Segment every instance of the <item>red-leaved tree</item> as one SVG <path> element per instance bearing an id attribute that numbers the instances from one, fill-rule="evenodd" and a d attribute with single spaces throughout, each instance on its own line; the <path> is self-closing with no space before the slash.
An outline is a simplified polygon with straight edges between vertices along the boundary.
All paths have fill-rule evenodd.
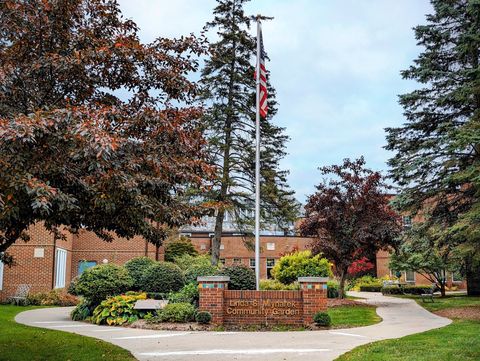
<path id="1" fill-rule="evenodd" d="M 342 165 L 336 165 L 320 168 L 321 174 L 329 177 L 330 181 L 325 181 L 316 186 L 317 192 L 309 197 L 305 210 L 305 218 L 300 227 L 302 235 L 314 238 L 312 245 L 313 254 L 321 253 L 335 264 L 335 269 L 340 280 L 339 297 L 343 298 L 345 281 L 349 267 L 356 261 L 375 253 L 379 250 L 397 246 L 401 229 L 400 216 L 390 208 L 386 185 L 380 173 L 366 168 L 364 158 L 362 157 L 354 161 L 346 158 Z"/>

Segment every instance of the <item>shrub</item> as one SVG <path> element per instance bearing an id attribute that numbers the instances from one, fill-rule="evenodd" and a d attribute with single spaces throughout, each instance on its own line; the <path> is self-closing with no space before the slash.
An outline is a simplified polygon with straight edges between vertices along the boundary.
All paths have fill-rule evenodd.
<path id="1" fill-rule="evenodd" d="M 180 291 L 176 292 L 170 292 L 168 295 L 168 301 L 171 303 L 189 303 L 197 305 L 199 300 L 199 294 L 198 287 L 196 283 L 192 282 L 184 286 Z"/>
<path id="2" fill-rule="evenodd" d="M 317 312 L 314 316 L 313 318 L 316 325 L 319 326 L 323 326 L 327 327 L 331 325 L 331 318 L 329 314 L 324 312 Z"/>
<path id="3" fill-rule="evenodd" d="M 133 280 L 124 267 L 112 264 L 94 266 L 84 271 L 76 283 L 75 289 L 75 293 L 83 296 L 94 304 L 97 305 L 108 297 L 123 293 L 131 289 L 133 284 Z"/>
<path id="4" fill-rule="evenodd" d="M 335 281 L 329 280 L 327 283 L 327 298 L 338 298 L 339 292 L 338 293 L 339 284 Z"/>
<path id="5" fill-rule="evenodd" d="M 120 325 L 127 323 L 131 323 L 145 316 L 146 312 L 133 309 L 137 300 L 142 300 L 146 299 L 146 293 L 134 293 L 132 292 L 127 295 L 121 295 L 110 298 L 101 302 L 101 304 L 94 309 L 91 321 L 97 324 Z"/>
<path id="6" fill-rule="evenodd" d="M 171 303 L 173 304 L 168 304 L 162 309 L 158 311 L 158 315 L 147 322 L 157 323 L 155 322 L 188 322 L 193 320 L 195 315 L 195 310 L 194 306 L 189 303 Z"/>
<path id="7" fill-rule="evenodd" d="M 382 287 L 381 291 L 383 295 L 399 295 L 403 294 L 402 289 L 397 286 L 386 286 Z"/>
<path id="8" fill-rule="evenodd" d="M 186 283 L 197 282 L 197 277 L 202 276 L 212 276 L 217 274 L 219 270 L 218 267 L 211 265 L 212 264 L 206 265 L 201 265 L 195 264 L 190 267 L 184 272 L 185 278 Z"/>
<path id="9" fill-rule="evenodd" d="M 32 294 L 27 295 L 27 304 L 33 305 L 56 306 L 75 306 L 79 303 L 79 299 L 73 295 L 69 294 L 63 289 L 55 289 L 48 292 L 43 292 Z"/>
<path id="10" fill-rule="evenodd" d="M 85 320 L 90 317 L 93 313 L 95 306 L 90 302 L 85 299 L 83 299 L 70 314 L 72 320 L 77 321 L 81 321 Z"/>
<path id="11" fill-rule="evenodd" d="M 148 267 L 155 263 L 155 261 L 147 257 L 136 257 L 138 258 L 133 258 L 126 262 L 124 266 L 132 278 L 134 282 L 132 290 L 133 288 L 138 290 L 142 280 L 144 273 Z"/>
<path id="12" fill-rule="evenodd" d="M 363 292 L 381 292 L 382 288 L 382 286 L 380 285 L 360 285 L 359 289 Z"/>
<path id="13" fill-rule="evenodd" d="M 174 264 L 169 262 L 156 262 L 146 269 L 141 280 L 139 287 L 142 291 L 149 292 L 167 293 L 173 291 L 178 291 L 184 286 L 185 282 L 183 274 L 180 268 Z"/>
<path id="14" fill-rule="evenodd" d="M 256 282 L 255 273 L 249 268 L 243 265 L 234 265 L 236 266 L 224 267 L 219 272 L 220 275 L 230 276 L 230 280 L 228 288 L 232 290 L 254 290 L 256 287 Z"/>
<path id="15" fill-rule="evenodd" d="M 183 255 L 175 258 L 174 263 L 178 266 L 184 271 L 185 271 L 192 267 L 201 266 L 210 266 L 211 264 L 210 256 L 208 255 L 192 256 L 188 254 Z"/>
<path id="16" fill-rule="evenodd" d="M 296 282 L 293 283 L 288 285 L 282 283 L 276 280 L 272 279 L 268 279 L 264 280 L 260 280 L 260 289 L 263 290 L 298 290 L 300 289 L 300 285 Z"/>
<path id="17" fill-rule="evenodd" d="M 379 287 L 379 292 L 383 284 L 382 285 L 382 280 L 369 275 L 354 279 L 349 282 L 349 290 L 360 291 L 362 286 L 372 286 Z"/>
<path id="18" fill-rule="evenodd" d="M 279 260 L 272 270 L 272 274 L 275 279 L 285 284 L 289 284 L 297 281 L 298 277 L 309 276 L 314 276 L 327 277 L 332 275 L 331 266 L 328 260 L 324 258 L 321 258 L 321 255 L 312 256 L 311 251 L 305 251 L 288 254 L 280 258 Z"/>
<path id="19" fill-rule="evenodd" d="M 197 313 L 195 318 L 198 323 L 201 324 L 208 324 L 211 322 L 212 316 L 209 312 L 205 311 L 201 311 Z"/>
<path id="20" fill-rule="evenodd" d="M 195 248 L 190 239 L 182 235 L 179 239 L 170 242 L 165 245 L 165 261 L 174 262 L 175 258 L 179 257 L 183 255 L 197 256 L 199 254 Z"/>
<path id="21" fill-rule="evenodd" d="M 399 295 L 404 294 L 419 295 L 425 293 L 429 293 L 431 289 L 431 286 L 420 286 L 408 285 L 401 288 L 397 286 L 386 286 L 381 289 L 382 294 L 387 295 Z"/>

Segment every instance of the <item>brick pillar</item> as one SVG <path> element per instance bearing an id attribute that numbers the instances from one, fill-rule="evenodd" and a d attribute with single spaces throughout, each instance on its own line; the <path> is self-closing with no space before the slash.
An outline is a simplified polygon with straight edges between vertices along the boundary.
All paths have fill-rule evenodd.
<path id="1" fill-rule="evenodd" d="M 313 323 L 313 317 L 317 312 L 322 311 L 326 311 L 327 307 L 327 285 L 328 277 L 299 277 L 298 280 L 302 292 L 303 302 L 303 321 L 304 325 L 307 325 Z"/>
<path id="2" fill-rule="evenodd" d="M 224 303 L 224 290 L 227 290 L 230 279 L 228 276 L 208 276 L 197 278 L 199 290 L 199 311 L 207 311 L 211 313 L 212 317 L 212 323 L 218 325 L 223 325 Z"/>

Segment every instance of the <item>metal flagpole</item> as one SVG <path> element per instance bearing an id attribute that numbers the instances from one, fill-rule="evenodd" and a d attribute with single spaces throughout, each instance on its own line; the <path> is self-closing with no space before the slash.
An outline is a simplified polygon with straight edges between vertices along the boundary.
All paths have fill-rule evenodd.
<path id="1" fill-rule="evenodd" d="M 260 18 L 257 16 L 257 51 L 256 74 L 256 157 L 255 180 L 255 263 L 256 285 L 256 291 L 260 290 L 260 239 L 259 235 L 260 229 L 260 68 L 261 48 L 260 37 L 261 27 Z"/>

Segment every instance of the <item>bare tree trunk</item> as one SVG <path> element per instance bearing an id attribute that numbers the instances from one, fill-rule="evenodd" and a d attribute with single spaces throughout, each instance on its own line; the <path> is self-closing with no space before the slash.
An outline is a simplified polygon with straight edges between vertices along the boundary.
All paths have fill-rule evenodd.
<path id="1" fill-rule="evenodd" d="M 216 266 L 218 264 L 220 255 L 220 250 L 221 240 L 223 228 L 223 222 L 225 211 L 223 208 L 220 208 L 216 214 L 215 223 L 214 236 L 212 240 L 211 251 L 211 261 L 212 265 Z"/>
<path id="2" fill-rule="evenodd" d="M 345 282 L 347 274 L 348 267 L 345 267 L 341 270 L 340 275 L 339 292 L 339 296 L 337 296 L 341 299 L 345 298 Z"/>

